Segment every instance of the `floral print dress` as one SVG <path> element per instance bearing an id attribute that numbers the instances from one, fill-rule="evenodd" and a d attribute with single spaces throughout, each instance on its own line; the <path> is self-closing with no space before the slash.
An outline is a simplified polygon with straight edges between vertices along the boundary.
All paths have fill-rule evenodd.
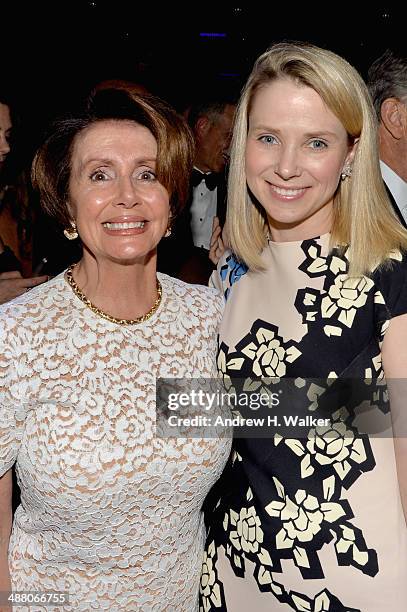
<path id="1" fill-rule="evenodd" d="M 371 435 L 358 431 L 356 406 L 339 404 L 331 406 L 329 436 L 324 428 L 310 427 L 302 437 L 285 437 L 276 433 L 268 438 L 236 438 L 227 467 L 206 501 L 207 540 L 201 582 L 200 612 L 265 612 L 291 610 L 298 612 L 401 612 L 407 610 L 407 533 L 398 486 L 389 407 L 384 398 L 380 406 L 370 405 L 369 418 L 373 414 L 389 428 L 390 435 Z M 371 275 L 358 279 L 349 279 L 346 275 L 348 264 L 346 251 L 330 250 L 328 235 L 300 242 L 268 243 L 263 253 L 264 271 L 251 273 L 229 253 L 225 254 L 212 278 L 213 284 L 223 291 L 227 303 L 219 338 L 218 369 L 226 380 L 286 377 L 301 381 L 311 411 L 323 389 L 312 383 L 313 379 L 338 380 L 345 377 L 375 381 L 383 379 L 380 346 L 391 318 L 407 312 L 407 259 L 400 253 L 392 252 L 389 265 L 374 270 Z"/>

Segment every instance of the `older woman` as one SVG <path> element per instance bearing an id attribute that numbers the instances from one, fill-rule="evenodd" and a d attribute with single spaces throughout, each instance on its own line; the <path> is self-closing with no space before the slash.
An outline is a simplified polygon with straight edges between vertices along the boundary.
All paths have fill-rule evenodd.
<path id="1" fill-rule="evenodd" d="M 299 426 L 285 432 L 277 426 L 269 431 L 269 439 L 236 439 L 230 461 L 208 504 L 209 533 L 202 583 L 202 611 L 257 611 L 402 612 L 407 609 L 407 533 L 402 500 L 407 514 L 407 468 L 405 403 L 400 380 L 391 394 L 391 415 L 396 424 L 393 441 L 388 405 L 372 402 L 365 421 L 354 393 L 344 404 L 326 393 L 331 383 L 345 379 L 359 379 L 366 388 L 364 410 L 370 404 L 364 379 L 407 379 L 407 235 L 392 211 L 380 174 L 373 109 L 365 84 L 354 68 L 333 52 L 308 45 L 279 43 L 259 57 L 245 87 L 237 111 L 230 166 L 227 221 L 232 252 L 225 254 L 213 279 L 227 299 L 220 334 L 218 368 L 228 378 L 286 377 L 285 384 L 310 419 L 318 405 L 318 393 L 326 408 L 327 427 Z M 373 436 L 372 420 L 389 425 L 390 433 Z M 293 405 L 282 397 L 278 414 L 290 416 Z"/>
<path id="2" fill-rule="evenodd" d="M 216 290 L 189 285 L 156 272 L 156 248 L 185 199 L 192 160 L 192 139 L 182 120 L 161 101 L 112 90 L 97 92 L 83 113 L 56 121 L 34 160 L 33 176 L 46 210 L 63 223 L 67 239 L 81 238 L 84 256 L 79 263 L 51 281 L 2 307 L 0 333 L 0 581 L 0 591 L 15 590 L 14 604 L 25 602 L 20 592 L 58 593 L 52 601 L 58 610 L 146 610 L 188 612 L 195 609 L 204 539 L 201 505 L 206 493 L 221 472 L 230 450 L 228 441 L 155 437 L 155 384 L 157 377 L 196 377 L 213 375 L 217 327 L 222 313 L 222 299 Z M 14 518 L 10 540 L 10 469 L 15 463 L 22 497 Z"/>

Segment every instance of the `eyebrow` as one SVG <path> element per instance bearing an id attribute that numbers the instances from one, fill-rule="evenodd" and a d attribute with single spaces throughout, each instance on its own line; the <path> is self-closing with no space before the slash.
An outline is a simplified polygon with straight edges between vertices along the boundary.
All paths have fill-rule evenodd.
<path id="1" fill-rule="evenodd" d="M 323 137 L 328 137 L 337 138 L 338 136 L 337 134 L 328 130 L 322 130 L 317 130 L 303 134 L 304 138 Z M 263 132 L 275 134 L 281 134 L 281 130 L 276 129 L 269 126 L 263 125 L 256 125 L 258 126 L 253 126 L 252 131 L 257 132 Z"/>
<path id="2" fill-rule="evenodd" d="M 80 163 L 79 170 L 81 171 L 89 165 L 95 164 L 105 166 L 110 166 L 115 161 L 110 158 L 91 158 Z M 135 160 L 138 165 L 152 165 L 157 162 L 157 158 L 152 158 L 146 159 L 142 158 Z"/>

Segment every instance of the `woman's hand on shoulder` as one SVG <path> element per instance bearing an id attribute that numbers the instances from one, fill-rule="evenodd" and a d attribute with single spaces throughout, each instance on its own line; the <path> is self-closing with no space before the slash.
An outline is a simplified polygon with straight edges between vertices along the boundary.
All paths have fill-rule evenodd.
<path id="1" fill-rule="evenodd" d="M 219 218 L 215 216 L 213 220 L 212 231 L 209 253 L 209 258 L 216 267 L 219 261 L 226 249 L 225 242 L 225 237 L 219 222 Z"/>

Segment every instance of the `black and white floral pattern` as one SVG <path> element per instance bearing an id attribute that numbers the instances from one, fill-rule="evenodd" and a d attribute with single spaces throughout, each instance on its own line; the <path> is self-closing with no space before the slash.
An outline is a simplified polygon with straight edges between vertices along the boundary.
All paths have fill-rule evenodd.
<path id="1" fill-rule="evenodd" d="M 349 262 L 346 248 L 336 249 L 325 255 L 319 240 L 306 240 L 300 245 L 304 258 L 298 268 L 309 279 L 322 279 L 321 289 L 316 289 L 313 283 L 298 288 L 294 306 L 307 330 L 301 342 L 285 339 L 273 321 L 255 318 L 233 348 L 222 341 L 219 346 L 218 369 L 230 386 L 238 386 L 238 379 L 245 379 L 248 390 L 268 388 L 265 379 L 290 377 L 298 382 L 296 397 L 312 415 L 322 404 L 329 413 L 330 425 L 311 426 L 302 438 L 290 438 L 277 434 L 269 440 L 236 439 L 230 461 L 213 495 L 214 504 L 207 510 L 208 550 L 223 548 L 235 575 L 243 579 L 247 573 L 245 560 L 254 563 L 254 575 L 259 591 L 270 593 L 270 609 L 289 608 L 297 612 L 362 612 L 326 589 L 316 591 L 313 597 L 285 587 L 283 569 L 288 559 L 295 564 L 303 580 L 324 579 L 325 573 L 319 554 L 323 547 L 330 547 L 335 553 L 338 566 L 350 566 L 362 575 L 374 578 L 379 572 L 378 554 L 365 539 L 358 515 L 348 501 L 348 491 L 357 484 L 362 475 L 375 469 L 376 464 L 369 436 L 353 425 L 359 406 L 357 399 L 334 405 L 328 392 L 336 381 L 347 378 L 360 380 L 366 385 L 366 394 L 384 415 L 389 411 L 385 388 L 379 388 L 383 377 L 380 349 L 391 316 L 407 311 L 407 291 L 399 286 L 407 283 L 406 258 L 399 253 L 392 253 L 393 266 L 379 269 L 359 279 L 350 279 L 347 275 Z M 220 269 L 226 297 L 232 301 L 234 283 L 241 280 L 246 272 L 231 257 Z M 220 602 L 210 602 L 209 577 L 201 591 L 203 612 L 224 612 L 228 610 L 222 585 L 219 579 Z M 210 554 L 214 564 L 212 577 L 216 575 L 216 554 Z M 321 379 L 320 383 L 310 381 L 311 376 Z"/>

